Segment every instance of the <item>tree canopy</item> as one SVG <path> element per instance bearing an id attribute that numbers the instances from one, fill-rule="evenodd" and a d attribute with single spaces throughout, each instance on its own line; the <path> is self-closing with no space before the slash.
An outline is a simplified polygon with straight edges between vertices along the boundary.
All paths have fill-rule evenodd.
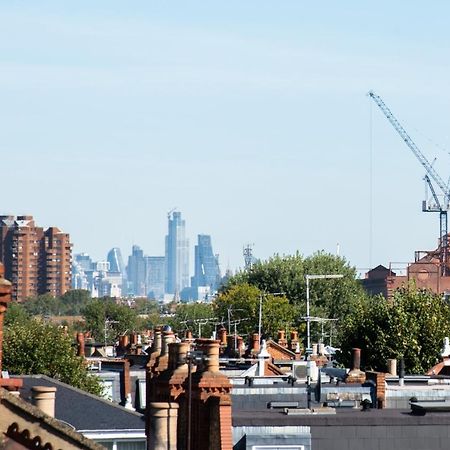
<path id="1" fill-rule="evenodd" d="M 295 312 L 296 308 L 290 304 L 287 298 L 283 296 L 279 297 L 262 292 L 258 287 L 246 283 L 230 285 L 227 290 L 220 293 L 214 301 L 214 307 L 216 315 L 227 328 L 228 319 L 232 322 L 239 320 L 243 321 L 237 324 L 237 330 L 240 335 L 246 335 L 258 330 L 259 320 L 259 305 L 261 300 L 262 310 L 261 318 L 262 326 L 262 332 L 265 338 L 276 337 L 278 329 L 283 329 L 290 328 L 294 320 Z M 233 332 L 233 328 L 229 332 Z"/>
<path id="2" fill-rule="evenodd" d="M 89 291 L 83 290 L 70 290 L 61 296 L 55 297 L 49 294 L 40 295 L 36 297 L 29 298 L 21 304 L 30 315 L 51 316 L 72 315 L 80 315 L 85 306 L 91 301 L 91 297 Z"/>
<path id="3" fill-rule="evenodd" d="M 30 374 L 43 374 L 84 390 L 98 395 L 102 394 L 102 385 L 97 377 L 89 373 L 83 359 L 76 356 L 72 337 L 68 335 L 59 327 L 30 318 L 25 319 L 22 315 L 18 321 L 11 320 L 5 328 L 3 346 L 3 368 L 13 374 L 23 375 Z"/>
<path id="4" fill-rule="evenodd" d="M 323 252 L 317 252 L 311 256 L 305 257 L 298 253 L 294 255 L 282 256 L 276 255 L 266 261 L 256 263 L 250 270 L 240 272 L 230 278 L 222 289 L 218 298 L 219 304 L 224 294 L 230 296 L 228 303 L 235 301 L 238 309 L 242 306 L 252 318 L 256 311 L 251 307 L 256 301 L 251 299 L 257 294 L 249 295 L 247 306 L 245 298 L 232 300 L 235 295 L 234 286 L 245 285 L 256 287 L 265 296 L 275 293 L 282 293 L 286 298 L 264 302 L 269 309 L 272 302 L 276 305 L 277 301 L 282 303 L 267 314 L 275 323 L 262 328 L 273 334 L 277 326 L 283 328 L 292 325 L 301 330 L 305 329 L 302 317 L 306 316 L 306 275 L 321 275 L 336 274 L 343 275 L 342 279 L 310 280 L 310 315 L 331 319 L 338 319 L 338 326 L 344 321 L 347 315 L 351 313 L 356 303 L 366 295 L 358 280 L 355 268 L 351 267 L 344 258 Z M 293 308 L 288 308 L 283 304 L 285 300 Z M 314 324 L 312 324 L 312 336 L 316 332 Z M 284 311 L 279 309 L 283 305 Z M 281 327 L 282 322 L 287 325 Z"/>
<path id="5" fill-rule="evenodd" d="M 105 327 L 106 329 L 106 339 L 109 343 L 116 338 L 119 334 L 136 330 L 137 326 L 137 315 L 135 311 L 128 306 L 116 303 L 114 299 L 92 299 L 84 308 L 82 312 L 85 322 L 86 329 L 89 330 L 97 341 L 103 342 L 105 338 Z"/>
<path id="6" fill-rule="evenodd" d="M 444 337 L 450 336 L 450 305 L 439 295 L 426 290 L 418 290 L 411 285 L 395 291 L 392 301 L 388 301 L 381 296 L 363 299 L 356 305 L 351 315 L 349 315 L 341 328 L 342 335 L 341 344 L 343 361 L 349 364 L 351 347 L 358 347 L 362 349 L 361 356 L 362 367 L 378 370 L 386 370 L 387 360 L 391 358 L 404 358 L 406 371 L 410 373 L 424 373 L 438 361 Z"/>
<path id="7" fill-rule="evenodd" d="M 203 337 L 210 337 L 215 327 L 215 314 L 211 304 L 209 303 L 182 303 L 177 305 L 173 313 L 165 317 L 163 316 L 159 319 L 163 322 L 171 326 L 171 328 L 181 334 L 183 331 L 188 329 L 192 331 L 194 336 L 198 336 L 200 331 Z"/>

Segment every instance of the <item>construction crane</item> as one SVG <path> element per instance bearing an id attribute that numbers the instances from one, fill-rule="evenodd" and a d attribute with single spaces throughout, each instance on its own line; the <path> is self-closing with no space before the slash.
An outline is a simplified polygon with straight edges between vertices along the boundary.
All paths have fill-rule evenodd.
<path id="1" fill-rule="evenodd" d="M 172 208 L 170 211 L 168 211 L 167 215 L 169 221 L 171 217 L 171 215 L 172 213 L 176 211 L 177 211 L 177 207 Z"/>
<path id="2" fill-rule="evenodd" d="M 371 91 L 368 94 L 377 105 L 406 144 L 414 154 L 425 169 L 426 173 L 424 179 L 431 191 L 434 200 L 434 204 L 429 204 L 425 201 L 422 202 L 422 210 L 425 212 L 439 212 L 440 216 L 440 249 L 439 253 L 440 257 L 441 274 L 444 276 L 448 275 L 448 270 L 447 266 L 448 260 L 448 231 L 447 212 L 449 208 L 450 198 L 450 194 L 449 185 L 445 183 L 402 126 L 384 102 L 380 96 Z M 431 180 L 433 180 L 442 193 L 444 199 L 440 200 L 433 185 Z"/>

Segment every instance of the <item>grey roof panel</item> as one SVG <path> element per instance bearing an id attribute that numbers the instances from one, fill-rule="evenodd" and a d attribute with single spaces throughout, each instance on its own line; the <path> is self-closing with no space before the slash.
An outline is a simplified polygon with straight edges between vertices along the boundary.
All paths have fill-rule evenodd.
<path id="1" fill-rule="evenodd" d="M 72 425 L 77 430 L 143 430 L 145 426 L 143 415 L 124 408 L 109 401 L 83 391 L 43 375 L 30 375 L 26 376 L 20 376 L 23 380 L 23 387 L 20 391 L 20 394 L 23 399 L 31 402 L 31 388 L 34 386 L 52 386 L 57 388 L 56 394 L 55 413 L 56 418 Z"/>

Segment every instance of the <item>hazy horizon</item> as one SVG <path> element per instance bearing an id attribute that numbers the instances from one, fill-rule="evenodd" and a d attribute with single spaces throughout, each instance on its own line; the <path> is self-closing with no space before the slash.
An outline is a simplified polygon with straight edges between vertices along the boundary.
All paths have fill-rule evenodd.
<path id="1" fill-rule="evenodd" d="M 5 191 L 1 213 L 33 215 L 39 226 L 57 226 L 71 235 L 75 253 L 87 252 L 96 260 L 105 258 L 109 248 L 120 247 L 125 262 L 133 244 L 139 245 L 147 255 L 163 255 L 168 211 L 175 207 L 183 213 L 192 254 L 197 234 L 211 234 L 214 252 L 219 253 L 222 271 L 243 266 L 242 247 L 254 243 L 254 256 L 265 260 L 276 253 L 309 255 L 320 250 L 335 254 L 337 247 L 350 264 L 362 269 L 397 261 L 413 261 L 415 251 L 436 249 L 439 236 L 439 215 L 421 213 L 424 169 L 366 94 L 372 89 L 381 96 L 424 153 L 445 181 L 448 177 L 450 92 L 446 89 L 450 71 L 447 59 L 450 35 L 446 21 L 450 5 L 440 0 L 427 8 L 417 2 L 379 2 L 369 5 L 354 1 L 322 2 L 319 6 L 294 0 L 277 3 L 256 1 L 215 3 L 173 1 L 169 3 L 100 1 L 94 3 L 81 0 L 75 3 L 50 1 L 28 3 L 13 1 L 0 4 L 0 122 Z"/>

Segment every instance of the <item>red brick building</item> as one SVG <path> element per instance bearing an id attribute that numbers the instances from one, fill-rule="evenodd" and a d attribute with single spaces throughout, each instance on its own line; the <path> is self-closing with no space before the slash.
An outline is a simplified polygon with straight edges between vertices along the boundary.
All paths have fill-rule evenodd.
<path id="1" fill-rule="evenodd" d="M 407 285 L 412 281 L 418 289 L 427 289 L 435 293 L 442 294 L 446 296 L 450 296 L 450 276 L 446 276 L 442 275 L 443 271 L 439 257 L 440 253 L 438 249 L 431 251 L 417 251 L 415 261 L 408 264 L 404 275 L 399 275 L 390 268 L 380 265 L 374 268 L 365 274 L 365 279 L 362 280 L 362 284 L 366 291 L 371 295 L 376 295 L 381 294 L 388 299 L 392 297 L 395 290 Z M 450 273 L 450 264 L 447 264 L 447 273 Z"/>
<path id="2" fill-rule="evenodd" d="M 18 301 L 22 301 L 29 297 L 49 293 L 54 296 L 62 295 L 71 288 L 71 245 L 69 234 L 64 233 L 54 226 L 46 230 L 36 225 L 32 216 L 0 216 L 0 261 L 5 265 L 5 277 L 11 281 L 13 285 L 12 299 Z"/>

